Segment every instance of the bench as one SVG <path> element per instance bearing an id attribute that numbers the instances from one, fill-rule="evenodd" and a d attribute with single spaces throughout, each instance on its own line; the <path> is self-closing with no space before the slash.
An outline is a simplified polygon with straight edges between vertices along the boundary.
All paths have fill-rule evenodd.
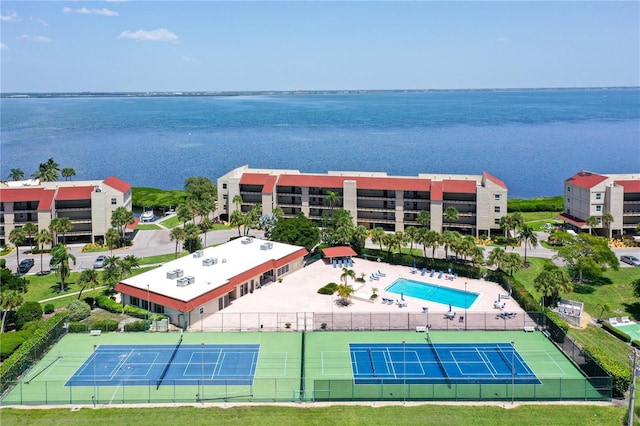
<path id="1" fill-rule="evenodd" d="M 524 331 L 527 332 L 533 332 L 535 331 L 535 327 L 533 326 L 524 326 Z"/>
<path id="2" fill-rule="evenodd" d="M 425 326 L 416 326 L 416 332 L 425 332 L 427 331 L 427 327 Z"/>
<path id="3" fill-rule="evenodd" d="M 90 333 L 91 336 L 100 336 L 101 334 L 101 330 L 91 330 Z"/>
<path id="4" fill-rule="evenodd" d="M 547 338 L 551 338 L 551 335 L 549 331 L 547 330 L 545 330 L 542 332 Z"/>

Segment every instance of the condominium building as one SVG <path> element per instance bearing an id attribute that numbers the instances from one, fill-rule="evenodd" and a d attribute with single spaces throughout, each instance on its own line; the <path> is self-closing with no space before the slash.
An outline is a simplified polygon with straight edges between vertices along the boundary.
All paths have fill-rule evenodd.
<path id="1" fill-rule="evenodd" d="M 231 171 L 218 179 L 218 201 L 220 217 L 225 220 L 238 208 L 245 213 L 260 202 L 264 212 L 271 212 L 276 205 L 283 209 L 286 217 L 292 217 L 301 212 L 313 220 L 320 221 L 324 212 L 337 207 L 326 201 L 329 192 L 337 194 L 339 201 L 337 206 L 350 212 L 356 225 L 362 225 L 368 229 L 380 227 L 388 231 L 402 231 L 408 226 L 418 226 L 417 217 L 421 211 L 429 212 L 431 219 L 430 228 L 438 232 L 449 229 L 477 236 L 481 234 L 491 235 L 491 231 L 499 231 L 500 218 L 507 214 L 507 187 L 501 180 L 485 172 L 480 175 L 460 175 L 420 174 L 416 177 L 389 176 L 385 173 L 369 172 L 347 172 L 331 171 L 326 174 L 309 174 L 294 170 L 252 169 L 247 166 L 242 166 Z M 448 207 L 455 207 L 459 214 L 458 220 L 450 223 L 445 220 L 445 212 Z M 234 201 L 237 195 L 241 196 L 242 202 L 239 206 Z"/>
<path id="2" fill-rule="evenodd" d="M 596 218 L 598 223 L 591 229 L 595 232 L 602 235 L 621 235 L 625 233 L 633 233 L 640 222 L 640 173 L 630 174 L 616 174 L 604 175 L 585 171 L 580 171 L 564 181 L 564 212 L 559 216 L 567 224 L 576 231 L 589 229 L 587 221 L 590 216 Z M 603 220 L 603 213 L 609 213 L 613 220 L 610 224 Z"/>
<path id="3" fill-rule="evenodd" d="M 131 185 L 114 176 L 104 180 L 88 181 L 67 181 L 43 182 L 32 180 L 4 183 L 0 188 L 0 245 L 9 244 L 8 237 L 13 229 L 21 227 L 28 222 L 35 223 L 39 229 L 47 229 L 53 219 L 63 217 L 70 218 L 73 228 L 63 236 L 67 241 L 88 242 L 103 240 L 107 230 L 111 227 L 111 217 L 114 210 L 122 206 L 132 210 Z"/>

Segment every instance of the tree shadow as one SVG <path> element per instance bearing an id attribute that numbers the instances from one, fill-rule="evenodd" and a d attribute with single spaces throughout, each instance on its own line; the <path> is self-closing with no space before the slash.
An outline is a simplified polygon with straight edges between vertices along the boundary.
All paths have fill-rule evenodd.
<path id="1" fill-rule="evenodd" d="M 629 313 L 634 319 L 636 318 L 640 318 L 640 302 L 636 302 L 632 303 L 625 303 L 621 304 L 625 307 L 625 311 Z"/>
<path id="2" fill-rule="evenodd" d="M 610 278 L 602 276 L 603 277 L 596 278 L 584 284 L 586 284 L 594 286 L 600 286 L 609 285 L 613 284 L 613 282 Z"/>
<path id="3" fill-rule="evenodd" d="M 583 284 L 575 284 L 573 288 L 573 292 L 579 294 L 591 294 L 595 292 L 595 289 L 589 285 Z"/>
<path id="4" fill-rule="evenodd" d="M 54 284 L 49 287 L 52 293 L 56 293 L 58 294 L 68 292 L 72 283 L 66 282 L 63 290 L 61 290 L 61 284 L 58 280 L 58 282 Z"/>

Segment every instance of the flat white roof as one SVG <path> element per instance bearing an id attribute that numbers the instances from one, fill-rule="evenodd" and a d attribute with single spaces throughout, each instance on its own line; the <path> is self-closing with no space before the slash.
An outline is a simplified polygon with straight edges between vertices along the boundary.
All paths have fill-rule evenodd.
<path id="1" fill-rule="evenodd" d="M 172 261 L 150 271 L 121 281 L 124 284 L 141 289 L 146 291 L 148 286 L 149 291 L 186 302 L 191 300 L 228 283 L 230 279 L 242 273 L 266 262 L 280 259 L 303 249 L 301 247 L 249 237 L 243 237 L 218 246 L 202 250 L 202 256 L 196 257 L 195 253 Z M 194 282 L 185 286 L 178 286 L 177 278 L 169 279 L 166 274 L 177 269 L 183 270 L 183 277 L 193 277 Z M 203 266 L 204 259 L 216 259 L 218 263 L 208 266 Z M 270 245 L 269 249 L 263 249 L 263 245 Z"/>

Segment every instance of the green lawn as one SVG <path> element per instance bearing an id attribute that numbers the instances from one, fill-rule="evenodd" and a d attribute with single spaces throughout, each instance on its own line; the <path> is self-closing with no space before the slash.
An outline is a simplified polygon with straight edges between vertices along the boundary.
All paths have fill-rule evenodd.
<path id="1" fill-rule="evenodd" d="M 183 424 L 192 425 L 210 425 L 215 418 L 215 424 L 306 425 L 386 425 L 402 423 L 408 425 L 416 424 L 459 425 L 551 425 L 561 423 L 565 425 L 621 425 L 625 416 L 625 407 L 570 405 L 523 405 L 508 409 L 496 406 L 421 405 L 417 406 L 350 406 L 340 405 L 321 407 L 249 406 L 226 408 L 183 407 L 125 408 L 109 408 L 99 409 L 85 408 L 75 411 L 65 409 L 40 409 L 34 410 L 2 409 L 2 423 L 16 425 L 31 425 L 40 424 L 50 426 L 61 425 L 116 424 L 120 426 L 131 425 Z"/>
<path id="2" fill-rule="evenodd" d="M 170 229 L 183 224 L 183 222 L 175 215 L 172 216 L 160 222 L 163 226 Z M 225 230 L 232 229 L 232 227 L 228 225 L 217 223 L 212 226 L 209 230 Z"/>
<path id="3" fill-rule="evenodd" d="M 144 231 L 145 230 L 159 230 L 163 228 L 158 225 L 154 224 L 139 224 L 136 226 L 136 230 Z"/>
<path id="4" fill-rule="evenodd" d="M 140 265 L 150 265 L 169 262 L 176 259 L 176 255 L 173 253 L 169 254 L 165 254 L 146 257 L 140 259 Z M 177 258 L 183 257 L 189 254 L 187 251 L 177 253 Z"/>
<path id="5" fill-rule="evenodd" d="M 143 187 L 134 187 L 132 190 L 132 195 L 133 205 L 141 207 L 174 207 L 185 202 L 187 195 L 186 191 L 176 190 L 164 190 L 155 188 Z"/>

